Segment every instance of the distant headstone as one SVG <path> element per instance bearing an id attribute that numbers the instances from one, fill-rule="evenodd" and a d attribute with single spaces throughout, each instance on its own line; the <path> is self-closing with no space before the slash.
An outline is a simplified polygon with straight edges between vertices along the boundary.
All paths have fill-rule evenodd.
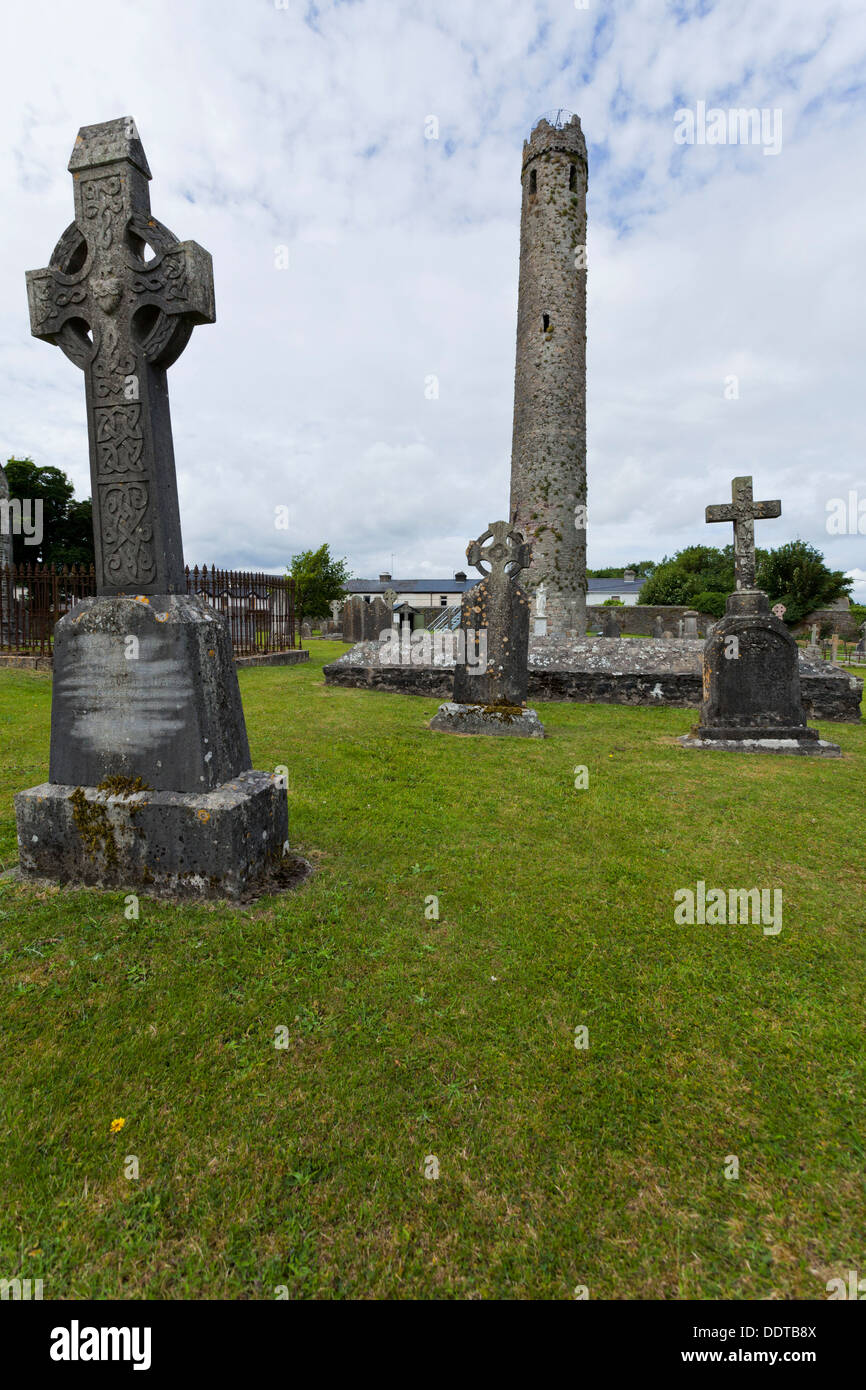
<path id="1" fill-rule="evenodd" d="M 531 548 L 508 521 L 497 521 L 467 547 L 467 560 L 484 575 L 481 582 L 462 596 L 460 630 L 463 658 L 455 666 L 453 701 L 440 706 L 429 727 L 443 731 L 543 738 L 543 727 L 535 710 L 526 708 L 528 682 L 529 598 L 517 581 L 518 574 L 530 564 Z"/>
<path id="2" fill-rule="evenodd" d="M 819 640 L 819 624 L 814 622 L 811 626 L 810 640 L 804 652 L 804 656 L 810 660 L 822 660 L 822 652 Z"/>
<path id="3" fill-rule="evenodd" d="M 820 740 L 817 731 L 807 726 L 800 690 L 799 649 L 784 623 L 771 612 L 767 595 L 755 587 L 754 520 L 781 515 L 780 501 L 754 503 L 750 476 L 733 479 L 731 505 L 706 507 L 706 521 L 733 521 L 736 589 L 726 601 L 726 613 L 705 643 L 703 659 L 703 699 L 699 726 L 679 741 L 687 748 L 839 756 L 838 746 Z"/>
<path id="4" fill-rule="evenodd" d="M 300 635 L 302 640 L 310 639 L 312 636 L 312 628 L 310 622 L 306 621 L 301 622 Z"/>
<path id="5" fill-rule="evenodd" d="M 839 634 L 834 632 L 831 638 L 831 660 L 834 664 L 838 664 L 838 654 L 840 639 Z"/>
<path id="6" fill-rule="evenodd" d="M 341 611 L 342 609 L 342 600 L 334 600 L 329 603 L 331 615 L 332 628 L 330 630 L 334 631 L 339 629 Z"/>
<path id="7" fill-rule="evenodd" d="M 854 653 L 855 657 L 861 662 L 866 662 L 866 621 L 860 627 L 861 636 Z"/>
<path id="8" fill-rule="evenodd" d="M 682 617 L 679 617 L 677 625 L 677 635 L 678 639 L 682 639 L 684 635 L 684 621 Z"/>
<path id="9" fill-rule="evenodd" d="M 364 623 L 364 639 L 377 641 L 383 631 L 390 630 L 392 623 L 392 614 L 390 608 L 380 596 L 374 596 L 369 604 L 365 604 Z"/>
<path id="10" fill-rule="evenodd" d="M 85 375 L 98 595 L 79 602 L 55 627 L 49 781 L 16 796 L 21 874 L 73 884 L 134 888 L 168 896 L 238 896 L 267 881 L 287 846 L 287 795 L 272 775 L 252 770 L 228 621 L 200 596 L 187 596 L 166 375 L 197 326 L 215 320 L 211 257 L 194 242 L 181 242 L 150 213 L 148 163 L 132 119 L 123 118 L 80 129 L 69 165 L 74 187 L 75 219 L 56 245 L 48 267 L 26 275 L 32 334 L 59 347 Z"/>
<path id="11" fill-rule="evenodd" d="M 621 634 L 620 627 L 613 608 L 607 608 L 604 613 L 602 630 L 604 638 L 620 638 Z"/>
<path id="12" fill-rule="evenodd" d="M 5 471 L 0 465 L 0 571 L 12 565 L 13 546 L 12 533 L 12 520 L 9 508 L 9 487 Z"/>
<path id="13" fill-rule="evenodd" d="M 697 639 L 699 634 L 697 625 L 699 616 L 698 612 L 694 610 L 687 610 L 683 616 L 683 636 L 687 639 Z"/>
<path id="14" fill-rule="evenodd" d="M 360 596 L 356 595 L 346 599 L 343 608 L 341 617 L 343 640 L 355 644 L 363 639 L 363 615 L 364 601 Z"/>
<path id="15" fill-rule="evenodd" d="M 653 634 L 654 638 L 659 639 L 663 638 L 665 634 L 664 629 L 664 622 L 661 615 L 657 615 L 653 624 Z"/>

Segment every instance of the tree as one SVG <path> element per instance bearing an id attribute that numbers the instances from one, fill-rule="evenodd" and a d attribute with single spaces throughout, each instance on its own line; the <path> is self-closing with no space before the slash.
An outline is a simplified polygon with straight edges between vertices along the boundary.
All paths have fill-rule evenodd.
<path id="1" fill-rule="evenodd" d="M 38 539 L 38 544 L 27 544 L 28 535 L 13 534 L 13 562 L 18 565 L 39 563 L 57 566 L 94 563 L 91 501 L 74 501 L 74 486 L 62 470 L 52 466 L 39 467 L 29 458 L 10 458 L 5 467 L 11 499 L 18 499 L 22 505 L 22 515 L 34 532 L 32 539 Z M 37 503 L 41 504 L 41 527 L 39 521 Z"/>
<path id="2" fill-rule="evenodd" d="M 820 552 L 804 540 L 795 540 L 768 552 L 756 547 L 756 583 L 768 594 L 771 604 L 782 602 L 786 607 L 785 620 L 788 624 L 799 622 L 813 610 L 827 605 L 850 591 L 852 582 L 847 580 L 841 571 L 830 571 Z M 685 548 L 672 557 L 665 557 L 642 586 L 639 598 L 640 604 L 684 604 L 714 616 L 721 616 L 725 608 L 725 599 L 735 588 L 733 545 L 721 549 L 700 545 Z"/>
<path id="3" fill-rule="evenodd" d="M 768 595 L 772 604 L 780 602 L 786 606 L 785 621 L 790 624 L 801 621 L 816 609 L 827 607 L 840 598 L 850 594 L 853 581 L 845 578 L 843 571 L 832 571 L 828 568 L 820 551 L 804 540 L 796 539 L 763 555 L 757 571 L 756 582 Z"/>
<path id="4" fill-rule="evenodd" d="M 317 551 L 308 550 L 292 557 L 292 563 L 289 572 L 295 583 L 295 611 L 300 621 L 306 618 L 323 618 L 329 616 L 329 604 L 345 597 L 347 581 L 351 578 L 345 558 L 340 561 L 331 556 L 329 546 L 326 542 Z"/>
<path id="5" fill-rule="evenodd" d="M 655 605 L 673 604 L 694 606 L 693 601 L 697 595 L 707 591 L 728 594 L 734 586 L 733 549 L 731 545 L 722 550 L 704 545 L 695 545 L 685 548 L 672 557 L 665 557 L 641 587 L 639 603 Z"/>

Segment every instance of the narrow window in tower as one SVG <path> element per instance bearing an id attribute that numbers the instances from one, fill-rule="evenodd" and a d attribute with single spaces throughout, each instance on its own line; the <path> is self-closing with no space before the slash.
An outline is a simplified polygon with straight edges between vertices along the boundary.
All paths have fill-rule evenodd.
<path id="1" fill-rule="evenodd" d="M 569 183 L 569 187 L 570 191 L 576 191 L 577 185 L 577 173 L 576 164 L 570 164 Z"/>
<path id="2" fill-rule="evenodd" d="M 529 189 L 530 196 L 536 195 L 537 189 L 537 171 L 533 168 L 530 172 Z"/>
<path id="3" fill-rule="evenodd" d="M 543 315 L 543 331 L 548 332 L 550 325 L 550 321 L 549 314 L 545 313 Z"/>

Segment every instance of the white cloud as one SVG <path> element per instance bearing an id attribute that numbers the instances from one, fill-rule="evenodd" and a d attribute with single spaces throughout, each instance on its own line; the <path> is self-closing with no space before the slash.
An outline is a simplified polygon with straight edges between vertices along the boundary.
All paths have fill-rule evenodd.
<path id="1" fill-rule="evenodd" d="M 567 0 L 500 0 L 486 7 L 453 0 L 260 5 L 83 0 L 72 25 L 60 5 L 15 10 L 5 80 L 7 147 L 0 153 L 6 249 L 0 263 L 1 456 L 25 453 L 68 470 L 81 494 L 89 491 L 82 378 L 64 357 L 29 337 L 23 271 L 43 264 L 72 214 L 71 181 L 64 168 L 79 124 L 134 114 L 151 163 L 154 215 L 214 253 L 218 324 L 198 330 L 169 377 L 188 560 L 278 568 L 293 550 L 328 540 L 359 575 L 390 569 L 392 552 L 403 574 L 446 575 L 462 565 L 465 543 L 507 509 L 515 330 L 521 144 L 536 116 L 561 102 L 580 112 L 590 146 L 589 323 L 590 561 L 598 565 L 660 555 L 690 542 L 728 539 L 702 521 L 705 504 L 726 498 L 733 474 L 753 472 L 758 496 L 783 498 L 783 519 L 759 527 L 764 546 L 803 534 L 842 569 L 864 564 L 863 538 L 826 535 L 826 499 L 866 485 L 863 455 L 864 188 L 858 172 L 866 136 L 862 78 L 866 30 L 860 2 L 729 0 L 723 5 L 612 3 L 579 11 Z M 758 148 L 674 146 L 674 109 L 697 102 L 783 108 L 783 153 L 766 159 Z M 274 528 L 274 507 L 289 505 L 291 531 Z M 424 140 L 424 118 L 438 116 L 440 140 Z M 739 400 L 723 399 L 727 375 L 739 376 Z M 289 247 L 289 269 L 274 268 L 278 245 Z M 428 375 L 439 377 L 439 399 L 424 398 Z"/>

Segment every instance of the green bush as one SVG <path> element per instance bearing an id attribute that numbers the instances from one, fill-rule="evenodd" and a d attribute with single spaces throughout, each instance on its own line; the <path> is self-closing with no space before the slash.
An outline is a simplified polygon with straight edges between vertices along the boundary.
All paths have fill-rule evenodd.
<path id="1" fill-rule="evenodd" d="M 720 592 L 710 591 L 704 591 L 695 595 L 691 601 L 692 607 L 702 614 L 706 614 L 718 619 L 724 615 L 726 607 L 726 595 Z"/>

